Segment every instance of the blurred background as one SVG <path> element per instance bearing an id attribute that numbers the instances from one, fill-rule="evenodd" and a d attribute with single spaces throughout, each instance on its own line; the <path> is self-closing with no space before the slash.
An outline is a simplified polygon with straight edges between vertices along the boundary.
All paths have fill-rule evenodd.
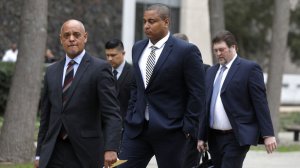
<path id="1" fill-rule="evenodd" d="M 77 19 L 83 22 L 89 35 L 86 49 L 91 55 L 105 59 L 104 48 L 105 42 L 113 38 L 119 38 L 124 42 L 127 62 L 131 62 L 131 47 L 136 41 L 146 38 L 143 32 L 143 11 L 149 5 L 155 3 L 165 3 L 171 8 L 171 33 L 183 33 L 187 35 L 190 41 L 198 46 L 201 52 L 204 63 L 212 65 L 217 62 L 211 53 L 211 40 L 216 32 L 226 29 L 232 32 L 237 38 L 239 55 L 259 63 L 263 69 L 272 119 L 277 133 L 287 130 L 287 126 L 300 126 L 300 16 L 300 5 L 299 0 L 177 0 L 53 0 L 29 0 L 25 1 L 17 0 L 0 0 L 0 61 L 0 111 L 0 162 L 27 162 L 34 157 L 34 143 L 38 127 L 39 115 L 39 102 L 41 93 L 43 74 L 45 67 L 63 58 L 65 54 L 60 44 L 59 35 L 61 26 L 67 19 Z M 6 61 L 5 55 L 8 51 L 15 54 L 15 59 Z M 292 148 L 299 150 L 293 143 Z M 11 46 L 16 45 L 16 50 Z"/>

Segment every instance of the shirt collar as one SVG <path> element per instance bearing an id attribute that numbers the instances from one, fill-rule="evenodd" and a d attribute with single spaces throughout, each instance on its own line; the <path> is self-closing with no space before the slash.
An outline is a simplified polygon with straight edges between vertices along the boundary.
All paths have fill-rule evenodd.
<path id="1" fill-rule="evenodd" d="M 80 54 L 73 59 L 78 65 L 79 65 L 82 59 L 85 54 L 85 50 L 83 50 Z M 67 65 L 72 59 L 66 55 L 66 64 L 64 65 Z"/>
<path id="2" fill-rule="evenodd" d="M 170 32 L 168 32 L 168 34 L 157 42 L 155 45 L 150 41 L 150 38 L 149 40 L 149 44 L 148 42 L 147 48 L 150 48 L 152 46 L 158 47 L 156 48 L 158 49 L 162 48 L 168 39 L 170 35 Z"/>
<path id="3" fill-rule="evenodd" d="M 115 70 L 119 71 L 118 72 L 118 73 L 122 72 L 123 69 L 125 65 L 125 58 L 124 60 Z M 114 71 L 114 68 L 113 69 Z"/>

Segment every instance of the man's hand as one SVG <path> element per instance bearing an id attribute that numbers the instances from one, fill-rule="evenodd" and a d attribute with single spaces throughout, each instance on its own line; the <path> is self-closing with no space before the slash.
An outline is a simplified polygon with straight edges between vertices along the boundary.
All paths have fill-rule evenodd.
<path id="1" fill-rule="evenodd" d="M 203 152 L 208 150 L 207 145 L 203 140 L 198 140 L 197 147 L 197 148 L 199 152 Z"/>
<path id="2" fill-rule="evenodd" d="M 111 165 L 117 161 L 117 153 L 114 151 L 106 151 L 104 154 L 104 164 L 105 168 L 109 168 Z"/>
<path id="3" fill-rule="evenodd" d="M 39 166 L 39 160 L 35 160 L 34 163 L 34 168 L 38 168 Z"/>
<path id="4" fill-rule="evenodd" d="M 264 142 L 267 153 L 272 153 L 277 147 L 277 145 L 275 137 L 265 137 L 264 140 Z"/>

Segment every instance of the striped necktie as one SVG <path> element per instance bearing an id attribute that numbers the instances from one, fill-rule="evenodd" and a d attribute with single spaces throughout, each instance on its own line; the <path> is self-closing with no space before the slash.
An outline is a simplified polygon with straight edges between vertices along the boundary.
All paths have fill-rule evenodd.
<path id="1" fill-rule="evenodd" d="M 76 64 L 77 63 L 73 60 L 71 60 L 68 64 L 66 71 L 65 76 L 63 87 L 63 91 L 62 95 L 63 99 L 63 107 L 64 107 L 66 102 L 68 98 L 67 95 L 68 95 L 68 91 L 72 83 L 74 76 L 74 64 Z M 64 141 L 68 136 L 68 135 L 64 126 L 65 125 L 62 125 L 59 135 L 59 137 L 63 139 Z"/>
<path id="2" fill-rule="evenodd" d="M 155 64 L 156 55 L 155 54 L 155 50 L 158 49 L 156 46 L 151 46 L 151 50 L 150 54 L 147 59 L 146 66 L 146 85 L 148 85 L 149 81 L 153 71 Z"/>
<path id="3" fill-rule="evenodd" d="M 147 59 L 146 66 L 146 87 L 148 84 L 153 71 L 155 64 L 156 55 L 155 54 L 155 50 L 158 49 L 156 46 L 151 46 L 151 50 L 150 54 Z M 145 118 L 148 122 L 149 118 L 149 105 L 147 102 L 145 113 Z"/>
<path id="4" fill-rule="evenodd" d="M 64 106 L 67 99 L 68 99 L 67 94 L 70 87 L 72 83 L 74 76 L 74 64 L 75 64 L 77 63 L 73 60 L 71 60 L 68 64 L 66 71 L 65 76 L 63 87 L 63 106 Z"/>

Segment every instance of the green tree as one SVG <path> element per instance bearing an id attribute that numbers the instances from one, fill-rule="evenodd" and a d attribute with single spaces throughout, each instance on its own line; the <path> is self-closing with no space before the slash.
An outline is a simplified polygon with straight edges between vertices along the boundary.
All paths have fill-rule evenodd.
<path id="1" fill-rule="evenodd" d="M 241 56 L 257 61 L 261 66 L 266 67 L 267 63 L 267 59 L 270 55 L 270 47 L 271 33 L 273 10 L 273 6 L 274 0 L 224 0 L 225 16 L 225 28 L 237 36 L 239 50 L 238 51 Z"/>
<path id="2" fill-rule="evenodd" d="M 300 5 L 298 1 L 298 5 L 291 11 L 291 17 L 290 30 L 288 40 L 288 44 L 290 48 L 291 60 L 298 65 L 300 65 L 300 33 L 299 29 L 300 25 L 299 19 L 300 21 Z"/>

